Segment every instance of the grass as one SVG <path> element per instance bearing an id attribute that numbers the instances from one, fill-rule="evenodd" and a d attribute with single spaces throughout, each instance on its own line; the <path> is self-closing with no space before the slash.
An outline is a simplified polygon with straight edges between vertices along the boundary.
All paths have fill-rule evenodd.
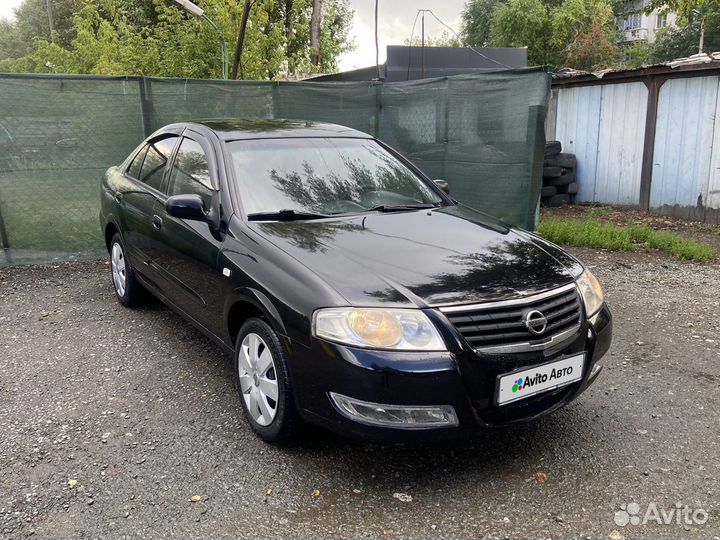
<path id="1" fill-rule="evenodd" d="M 620 226 L 608 223 L 602 223 L 594 219 L 570 220 L 563 220 L 555 218 L 550 218 L 542 221 L 539 228 L 539 233 L 544 237 L 554 243 L 616 251 L 629 251 L 641 248 L 658 250 L 671 254 L 681 260 L 687 260 L 697 262 L 705 262 L 713 260 L 718 256 L 715 250 L 710 244 L 687 239 L 673 232 L 655 230 L 647 225 L 631 224 L 627 226 Z"/>
<path id="2" fill-rule="evenodd" d="M 587 216 L 595 219 L 608 217 L 611 213 L 611 209 L 603 206 L 595 207 L 590 208 L 587 212 Z"/>

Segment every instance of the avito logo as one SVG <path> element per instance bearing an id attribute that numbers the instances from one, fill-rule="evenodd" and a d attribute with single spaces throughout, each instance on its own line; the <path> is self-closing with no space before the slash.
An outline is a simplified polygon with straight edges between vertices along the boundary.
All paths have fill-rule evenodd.
<path id="1" fill-rule="evenodd" d="M 525 388 L 531 387 L 535 385 L 540 384 L 567 376 L 570 376 L 573 372 L 573 366 L 568 366 L 564 368 L 553 368 L 550 374 L 544 373 L 535 373 L 533 377 L 527 376 L 524 378 L 518 378 L 514 383 L 511 391 L 515 393 L 521 391 Z"/>

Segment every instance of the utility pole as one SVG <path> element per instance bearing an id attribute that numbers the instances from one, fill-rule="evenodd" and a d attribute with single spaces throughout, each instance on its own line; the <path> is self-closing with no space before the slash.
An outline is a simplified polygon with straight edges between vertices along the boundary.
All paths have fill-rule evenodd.
<path id="1" fill-rule="evenodd" d="M 252 0 L 246 0 L 238 38 L 236 46 L 231 76 L 234 80 L 238 78 L 238 71 L 241 79 L 244 77 L 241 59 L 243 51 L 247 25 L 248 23 Z"/>
<path id="2" fill-rule="evenodd" d="M 425 10 L 422 11 L 421 28 L 421 79 L 425 78 L 424 58 L 425 40 Z"/>
<path id="3" fill-rule="evenodd" d="M 47 17 L 48 17 L 50 43 L 54 41 L 54 17 L 53 13 L 52 0 L 46 0 Z"/>
<path id="4" fill-rule="evenodd" d="M 380 80 L 379 55 L 378 28 L 378 6 L 379 0 L 375 0 L 374 21 L 375 25 L 374 32 L 375 43 L 376 55 L 376 79 Z"/>

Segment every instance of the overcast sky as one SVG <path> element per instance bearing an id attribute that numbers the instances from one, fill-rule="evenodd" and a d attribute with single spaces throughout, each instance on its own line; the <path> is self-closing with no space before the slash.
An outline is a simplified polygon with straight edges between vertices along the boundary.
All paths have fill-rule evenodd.
<path id="1" fill-rule="evenodd" d="M 379 0 L 379 29 L 380 63 L 385 61 L 385 45 L 400 44 L 410 37 L 413 21 L 419 8 L 430 9 L 444 22 L 456 31 L 460 29 L 460 14 L 465 0 Z M 340 70 L 346 70 L 374 65 L 375 61 L 374 28 L 374 10 L 375 0 L 350 0 L 350 4 L 355 11 L 351 33 L 356 45 L 355 51 L 345 54 L 340 60 Z M 442 35 L 444 28 L 428 14 L 425 26 L 427 36 L 438 37 Z M 0 0 L 0 17 L 12 18 L 12 9 L 20 4 L 21 0 Z M 419 19 L 415 29 L 415 35 L 419 35 L 420 25 Z"/>

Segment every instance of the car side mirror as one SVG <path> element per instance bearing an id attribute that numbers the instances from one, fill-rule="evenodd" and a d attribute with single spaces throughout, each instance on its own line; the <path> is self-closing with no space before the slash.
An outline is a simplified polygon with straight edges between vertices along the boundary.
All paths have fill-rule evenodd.
<path id="1" fill-rule="evenodd" d="M 447 181 L 440 179 L 435 179 L 434 181 L 435 185 L 441 189 L 444 193 L 449 195 L 450 193 L 449 185 Z"/>
<path id="2" fill-rule="evenodd" d="M 201 221 L 206 221 L 208 214 L 203 201 L 199 195 L 195 194 L 188 194 L 186 195 L 176 195 L 168 198 L 165 205 L 166 210 L 169 215 L 182 219 Z"/>

